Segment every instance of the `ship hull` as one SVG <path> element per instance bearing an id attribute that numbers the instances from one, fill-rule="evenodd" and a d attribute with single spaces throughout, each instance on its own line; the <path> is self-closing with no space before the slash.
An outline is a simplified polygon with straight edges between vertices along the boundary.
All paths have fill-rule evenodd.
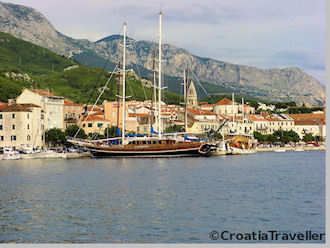
<path id="1" fill-rule="evenodd" d="M 111 150 L 93 149 L 89 149 L 93 156 L 93 157 L 97 158 L 116 157 L 184 157 L 201 156 L 200 151 L 199 153 L 199 148 L 193 148 L 193 149 L 171 150 L 148 151 L 147 150 L 143 151 L 117 151 Z"/>
<path id="2" fill-rule="evenodd" d="M 89 142 L 76 142 L 72 140 L 71 143 L 74 143 L 89 150 L 94 157 L 172 157 L 195 156 L 209 156 L 213 148 L 210 144 L 195 142 L 177 142 L 174 140 L 142 140 L 132 141 L 128 144 L 123 146 L 117 145 L 93 144 Z"/>

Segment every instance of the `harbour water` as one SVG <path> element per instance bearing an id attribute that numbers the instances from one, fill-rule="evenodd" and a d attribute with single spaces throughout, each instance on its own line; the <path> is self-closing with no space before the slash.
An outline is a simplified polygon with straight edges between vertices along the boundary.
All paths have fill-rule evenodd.
<path id="1" fill-rule="evenodd" d="M 211 240 L 208 235 L 212 230 L 236 232 L 245 232 L 275 230 L 290 232 L 306 231 L 325 232 L 325 153 L 320 151 L 308 152 L 260 153 L 243 156 L 228 156 L 205 158 L 145 159 L 100 159 L 0 161 L 0 242 L 94 242 L 98 243 L 119 242 L 209 242 L 213 243 L 220 242 Z"/>

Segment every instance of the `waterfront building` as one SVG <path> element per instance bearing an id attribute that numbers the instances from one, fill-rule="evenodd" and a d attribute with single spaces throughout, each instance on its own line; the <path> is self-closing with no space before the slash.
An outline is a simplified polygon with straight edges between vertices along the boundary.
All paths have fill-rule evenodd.
<path id="1" fill-rule="evenodd" d="M 253 124 L 253 130 L 259 132 L 263 134 L 271 134 L 275 132 L 280 130 L 287 131 L 294 130 L 294 120 L 289 115 L 285 114 L 270 114 L 266 112 L 263 112 L 259 115 L 249 115 L 249 119 Z"/>
<path id="2" fill-rule="evenodd" d="M 106 128 L 107 128 L 111 127 L 111 123 L 110 121 L 105 119 L 103 114 L 90 114 L 82 119 L 81 124 L 82 129 L 84 130 L 87 135 L 89 134 L 93 134 L 97 133 L 103 135 Z"/>
<path id="3" fill-rule="evenodd" d="M 264 135 L 269 134 L 269 122 L 264 116 L 260 115 L 253 114 L 248 116 L 249 119 L 252 123 L 253 127 L 253 131 L 259 132 L 260 133 Z"/>
<path id="4" fill-rule="evenodd" d="M 268 130 L 268 134 L 270 134 L 274 132 L 279 130 L 288 131 L 293 130 L 294 126 L 294 121 L 289 115 L 285 114 L 272 114 L 270 115 L 266 115 L 265 117 L 267 121 L 268 119 L 269 126 Z"/>
<path id="5" fill-rule="evenodd" d="M 290 116 L 294 121 L 294 125 L 293 130 L 298 133 L 299 137 L 302 138 L 307 134 L 311 134 L 314 136 L 319 136 L 323 138 L 324 140 L 326 137 L 326 129 L 325 116 L 324 112 L 322 113 L 298 114 L 290 114 Z"/>
<path id="6" fill-rule="evenodd" d="M 210 104 L 206 102 L 207 103 L 203 102 L 201 104 L 200 102 L 199 108 L 202 110 L 209 111 L 213 111 L 215 104 Z"/>
<path id="7" fill-rule="evenodd" d="M 16 149 L 25 149 L 42 148 L 44 143 L 44 115 L 43 111 L 40 106 L 33 104 L 23 104 L 10 103 L 6 104 L 0 104 L 0 148 L 9 147 Z"/>
<path id="8" fill-rule="evenodd" d="M 53 93 L 48 90 L 34 89 L 24 89 L 22 93 L 16 98 L 16 104 L 34 104 L 41 107 L 44 112 L 45 118 L 44 123 L 46 131 L 53 128 L 58 128 L 64 130 L 64 97 L 59 96 L 55 96 Z"/>
<path id="9" fill-rule="evenodd" d="M 235 116 L 246 114 L 254 114 L 255 112 L 255 108 L 247 104 L 240 104 L 227 98 L 223 98 L 215 104 L 214 105 L 213 110 L 216 114 L 221 115 L 232 116 L 236 115 Z"/>
<path id="10" fill-rule="evenodd" d="M 228 121 L 224 127 L 223 126 L 223 131 L 225 135 L 253 135 L 254 130 L 254 126 L 252 121 L 248 118 L 244 116 L 240 115 L 241 116 L 224 116 L 223 118 L 227 119 Z"/>
<path id="11" fill-rule="evenodd" d="M 198 109 L 189 108 L 187 111 L 188 119 L 188 127 L 187 132 L 190 133 L 196 133 L 196 134 L 204 132 L 213 129 L 213 130 L 217 130 L 220 124 L 220 122 L 216 114 L 212 112 Z"/>
<path id="12" fill-rule="evenodd" d="M 151 127 L 150 122 L 150 115 L 147 113 L 129 113 L 126 120 L 126 131 L 129 133 L 148 134 L 150 134 Z"/>
<path id="13" fill-rule="evenodd" d="M 221 115 L 227 115 L 229 116 L 238 115 L 239 111 L 239 105 L 231 100 L 227 98 L 224 98 L 220 100 L 214 105 L 214 109 L 213 110 L 216 114 Z"/>
<path id="14" fill-rule="evenodd" d="M 67 99 L 65 99 L 64 102 L 64 108 L 63 106 L 64 115 L 63 113 L 64 119 L 64 127 L 66 128 L 69 126 L 74 125 L 78 125 L 82 114 L 83 114 L 84 109 L 82 104 L 75 103 Z"/>

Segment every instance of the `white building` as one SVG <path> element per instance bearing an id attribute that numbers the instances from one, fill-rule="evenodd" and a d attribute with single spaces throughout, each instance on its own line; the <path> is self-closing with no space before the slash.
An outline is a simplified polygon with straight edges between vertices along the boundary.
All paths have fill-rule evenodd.
<path id="1" fill-rule="evenodd" d="M 2 105 L 0 108 L 0 148 L 9 147 L 16 149 L 26 149 L 39 148 L 43 147 L 44 142 L 44 122 L 42 110 L 39 106 L 32 104 L 17 104 L 13 103 L 13 104 Z"/>
<path id="2" fill-rule="evenodd" d="M 319 136 L 323 138 L 324 140 L 326 137 L 326 131 L 325 114 L 323 113 L 312 113 L 310 114 L 291 114 L 290 116 L 294 121 L 294 128 L 293 130 L 298 133 L 299 137 L 302 138 L 307 134 L 311 134 L 314 136 Z"/>
<path id="3" fill-rule="evenodd" d="M 16 99 L 16 103 L 21 104 L 34 104 L 41 107 L 44 112 L 45 116 L 45 130 L 48 130 L 54 128 L 64 129 L 64 97 L 59 96 L 55 96 L 54 94 L 47 90 L 33 89 L 24 89 L 22 93 Z"/>

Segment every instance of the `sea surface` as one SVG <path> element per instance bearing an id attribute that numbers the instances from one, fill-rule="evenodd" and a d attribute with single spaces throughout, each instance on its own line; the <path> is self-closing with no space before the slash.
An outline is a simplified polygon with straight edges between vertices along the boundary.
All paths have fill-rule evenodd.
<path id="1" fill-rule="evenodd" d="M 140 242 L 146 243 L 161 242 L 184 242 L 188 243 L 203 242 L 215 243 L 224 241 L 210 239 L 209 233 L 214 230 L 220 233 L 225 230 L 232 232 L 245 232 L 275 230 L 286 232 L 304 232 L 309 229 L 315 232 L 325 232 L 325 152 L 317 151 L 304 152 L 264 153 L 241 156 L 230 156 L 203 158 L 142 159 L 101 159 L 0 161 L 0 242 L 16 242 L 20 243 L 41 242 L 76 242 L 81 243 Z"/>

